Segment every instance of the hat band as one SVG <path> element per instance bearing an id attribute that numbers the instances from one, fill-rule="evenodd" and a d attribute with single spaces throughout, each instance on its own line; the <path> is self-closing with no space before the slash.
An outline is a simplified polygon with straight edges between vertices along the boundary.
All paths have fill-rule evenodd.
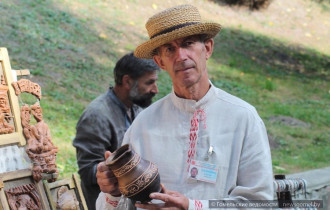
<path id="1" fill-rule="evenodd" d="M 182 28 L 188 26 L 200 23 L 198 22 L 187 22 L 187 23 L 176 25 L 166 29 L 156 34 L 155 34 L 149 38 L 151 39 L 155 38 L 157 36 L 167 33 L 174 31 L 174 30 Z"/>

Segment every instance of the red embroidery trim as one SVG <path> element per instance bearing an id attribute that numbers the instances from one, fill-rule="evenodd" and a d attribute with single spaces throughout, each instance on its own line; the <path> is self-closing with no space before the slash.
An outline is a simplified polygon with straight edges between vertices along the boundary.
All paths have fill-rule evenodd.
<path id="1" fill-rule="evenodd" d="M 191 124 L 189 140 L 189 145 L 188 156 L 187 160 L 188 166 L 187 171 L 189 170 L 189 166 L 191 162 L 192 158 L 193 159 L 196 152 L 196 149 L 195 149 L 197 142 L 198 133 L 199 127 L 199 123 L 200 121 L 204 123 L 204 130 L 206 127 L 206 115 L 203 109 L 199 109 L 195 111 L 193 116 L 191 120 Z"/>
<path id="2" fill-rule="evenodd" d="M 118 201 L 111 201 L 107 196 L 106 198 L 106 202 L 114 207 L 117 207 L 118 203 Z"/>
<path id="3" fill-rule="evenodd" d="M 202 210 L 203 209 L 203 205 L 201 201 L 197 200 L 195 200 L 195 210 Z"/>

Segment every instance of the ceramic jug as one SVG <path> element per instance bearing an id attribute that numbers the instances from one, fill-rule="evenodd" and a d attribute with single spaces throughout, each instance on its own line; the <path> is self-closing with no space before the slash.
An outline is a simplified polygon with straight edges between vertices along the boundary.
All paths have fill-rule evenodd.
<path id="1" fill-rule="evenodd" d="M 129 198 L 134 201 L 139 201 L 143 203 L 150 201 L 149 195 L 153 192 L 161 192 L 160 177 L 158 172 L 158 168 L 155 164 L 140 157 L 132 148 L 131 144 L 126 144 L 114 151 L 106 161 L 106 165 L 111 169 L 115 176 L 118 180 L 119 189 L 123 195 Z"/>

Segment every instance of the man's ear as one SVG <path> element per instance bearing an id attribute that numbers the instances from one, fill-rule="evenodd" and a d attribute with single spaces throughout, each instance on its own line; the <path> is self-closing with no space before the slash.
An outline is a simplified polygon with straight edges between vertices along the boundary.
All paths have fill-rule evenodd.
<path id="1" fill-rule="evenodd" d="M 206 39 L 204 43 L 206 50 L 206 60 L 208 60 L 211 56 L 213 52 L 214 42 L 214 40 L 212 39 L 207 39 L 207 41 Z"/>
<path id="2" fill-rule="evenodd" d="M 165 70 L 165 65 L 164 65 L 162 60 L 160 56 L 158 55 L 154 55 L 153 58 L 154 62 L 162 69 Z"/>
<path id="3" fill-rule="evenodd" d="M 125 87 L 127 89 L 131 89 L 131 88 L 133 84 L 133 79 L 128 75 L 124 75 L 122 79 L 122 83 L 123 87 Z"/>

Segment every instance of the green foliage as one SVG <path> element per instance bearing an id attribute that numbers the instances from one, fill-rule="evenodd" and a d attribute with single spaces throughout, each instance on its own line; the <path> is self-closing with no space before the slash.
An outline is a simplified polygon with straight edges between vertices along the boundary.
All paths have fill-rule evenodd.
<path id="1" fill-rule="evenodd" d="M 158 75 L 158 79 L 157 84 L 159 91 L 159 93 L 154 97 L 153 101 L 155 101 L 165 96 L 172 91 L 172 84 L 171 80 L 169 76 L 165 71 L 161 70 Z"/>

